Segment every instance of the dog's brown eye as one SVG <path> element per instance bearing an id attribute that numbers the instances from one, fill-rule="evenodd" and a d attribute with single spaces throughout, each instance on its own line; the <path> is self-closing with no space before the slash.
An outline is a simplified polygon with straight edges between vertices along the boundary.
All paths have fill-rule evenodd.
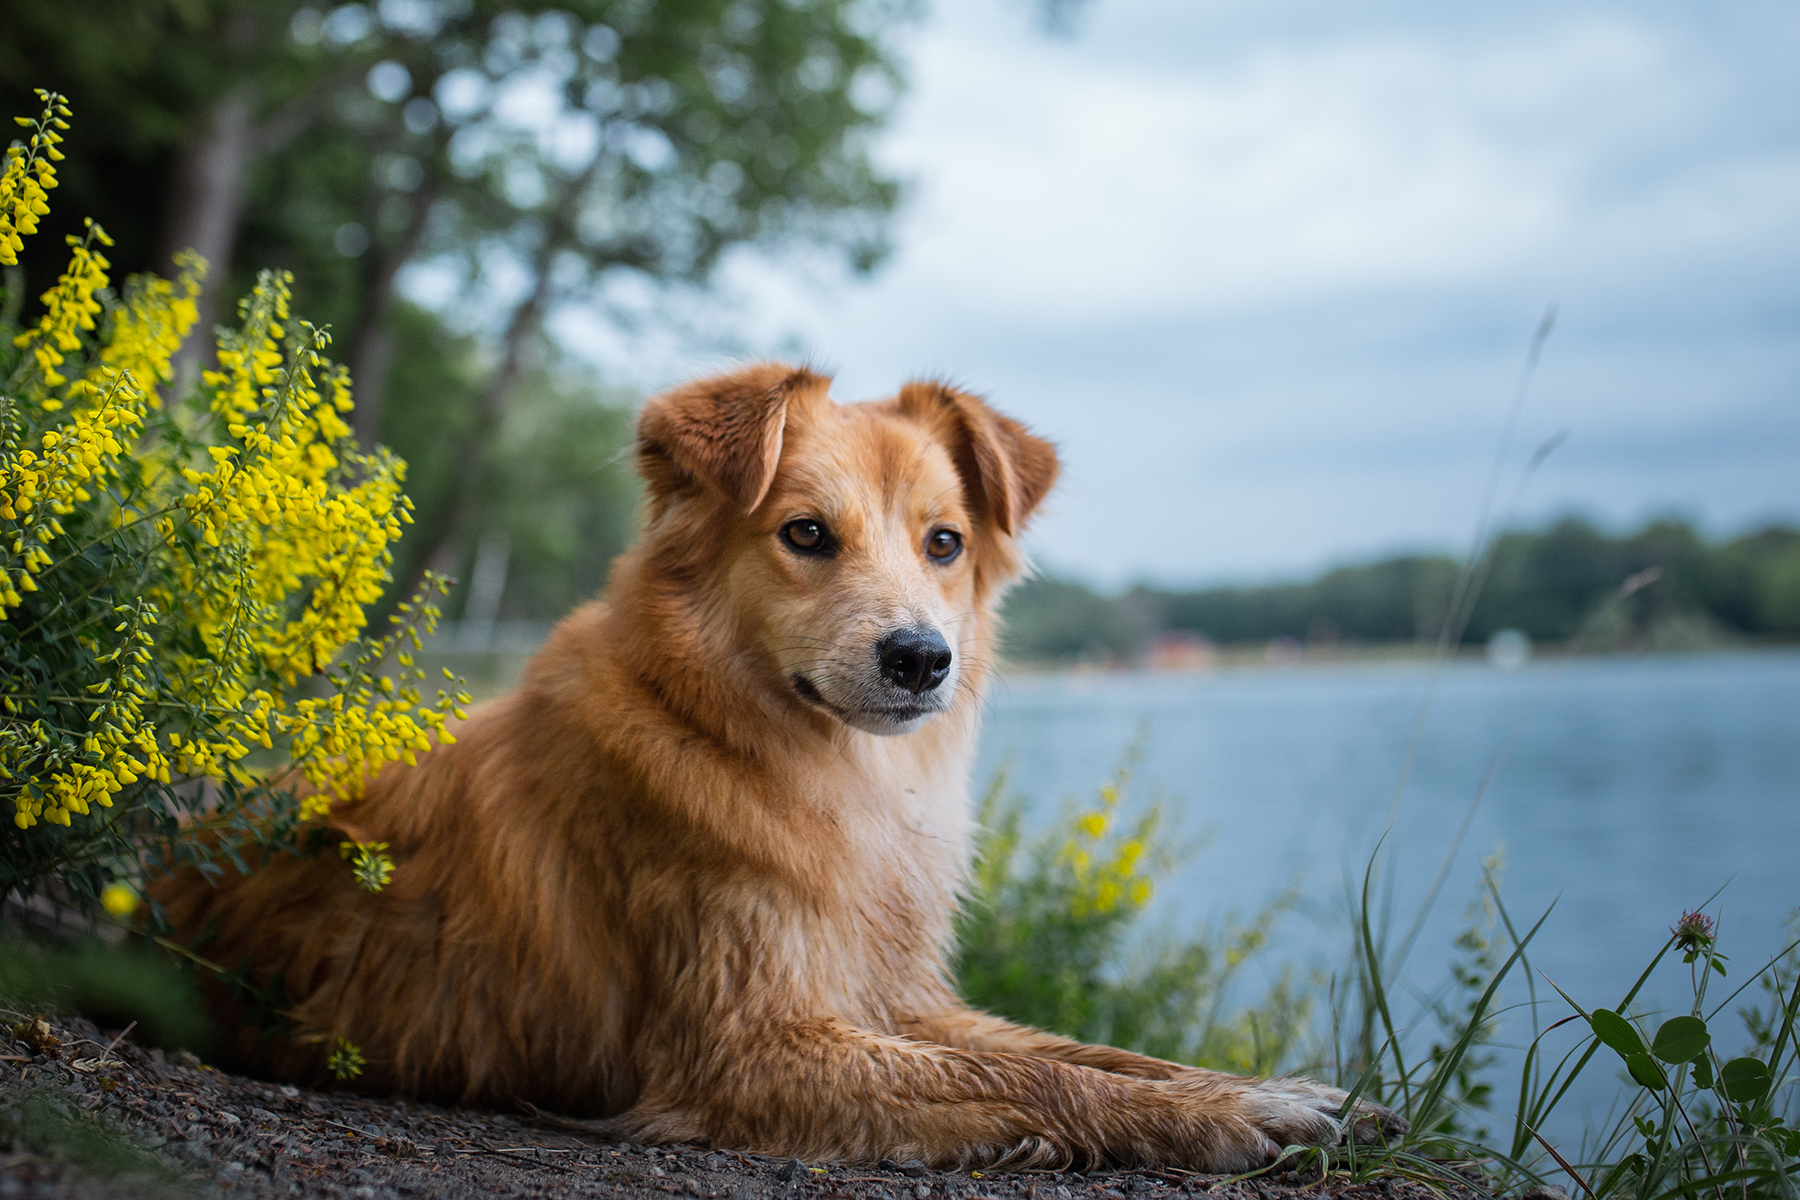
<path id="1" fill-rule="evenodd" d="M 807 554 L 819 554 L 828 552 L 830 548 L 829 532 L 821 522 L 808 518 L 799 518 L 786 523 L 781 530 L 782 539 L 794 550 Z"/>
<path id="2" fill-rule="evenodd" d="M 940 562 L 947 562 L 957 557 L 963 547 L 963 539 L 959 533 L 948 529 L 940 529 L 933 532 L 928 538 L 926 544 L 926 552 L 931 558 Z"/>

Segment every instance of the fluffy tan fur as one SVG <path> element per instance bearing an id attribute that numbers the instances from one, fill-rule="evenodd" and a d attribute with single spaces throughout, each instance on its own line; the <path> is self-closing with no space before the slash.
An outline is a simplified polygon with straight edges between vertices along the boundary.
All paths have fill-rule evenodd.
<path id="1" fill-rule="evenodd" d="M 253 1068 L 302 1081 L 321 1074 L 321 1036 L 351 1038 L 371 1059 L 364 1085 L 447 1101 L 500 1104 L 522 1100 L 565 1113 L 610 1116 L 639 1140 L 703 1142 L 813 1159 L 922 1159 L 929 1163 L 1153 1164 L 1228 1171 L 1263 1163 L 1281 1145 L 1335 1140 L 1343 1094 L 1298 1080 L 1254 1080 L 1206 1072 L 1016 1026 L 963 1005 L 947 982 L 945 953 L 970 844 L 969 778 L 1001 591 L 1022 566 L 1016 538 L 1058 472 L 1053 448 L 965 392 L 916 382 L 885 402 L 838 406 L 817 374 L 767 363 L 688 385 L 651 401 L 640 420 L 639 462 L 649 488 L 645 532 L 615 566 L 607 592 L 558 626 L 515 693 L 482 707 L 415 767 L 391 767 L 330 818 L 331 836 L 388 842 L 399 870 L 379 895 L 360 891 L 337 856 L 278 856 L 250 875 L 175 875 L 156 892 L 182 937 L 207 936 L 211 955 L 282 976 L 304 1039 L 240 1035 L 236 1053 Z M 955 660 L 925 715 L 888 704 L 872 648 L 902 626 L 942 629 Z M 781 530 L 802 517 L 830 528 L 834 554 L 797 554 Z M 941 562 L 922 548 L 937 529 L 961 536 L 962 554 Z"/>

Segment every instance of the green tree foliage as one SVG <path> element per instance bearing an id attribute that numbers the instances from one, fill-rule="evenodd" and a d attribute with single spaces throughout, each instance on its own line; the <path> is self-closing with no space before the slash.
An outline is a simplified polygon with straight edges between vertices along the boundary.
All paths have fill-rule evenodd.
<path id="1" fill-rule="evenodd" d="M 1109 599 L 1078 583 L 1049 576 L 1037 576 L 1022 584 L 1007 596 L 1005 615 L 1007 646 L 1011 653 L 1037 659 L 1114 659 L 1130 656 L 1154 629 L 1153 616 L 1141 606 Z"/>
<path id="2" fill-rule="evenodd" d="M 1456 564 L 1443 557 L 1408 556 L 1367 565 L 1337 568 L 1310 584 L 1218 589 L 1184 593 L 1141 590 L 1139 610 L 1156 613 L 1161 627 L 1198 632 L 1222 642 L 1255 641 L 1280 636 L 1319 639 L 1343 637 L 1372 641 L 1407 641 L 1422 635 L 1434 636 L 1443 619 L 1456 574 Z"/>
<path id="3" fill-rule="evenodd" d="M 884 250 L 883 219 L 897 192 L 869 163 L 865 136 L 877 126 L 900 79 L 877 33 L 902 12 L 881 0 L 515 0 L 390 0 L 372 5 L 312 5 L 285 0 L 20 1 L 0 14 L 0 93 L 23 112 L 33 87 L 60 84 L 94 129 L 64 172 L 65 207 L 91 212 L 110 228 L 161 235 L 178 217 L 181 152 L 222 136 L 207 124 L 222 97 L 247 94 L 252 131 L 238 261 L 274 263 L 296 271 L 298 295 L 345 331 L 355 331 L 383 276 L 420 253 L 486 254 L 494 236 L 527 259 L 545 247 L 592 271 L 631 266 L 662 278 L 699 277 L 728 245 L 768 235 L 799 234 L 844 247 L 865 266 Z M 348 255 L 336 235 L 348 223 L 362 223 L 368 248 Z M 143 247 L 118 263 L 123 270 L 156 265 Z M 586 283 L 565 266 L 558 289 Z M 158 235 L 130 239 L 138 247 L 166 244 Z"/>
<path id="4" fill-rule="evenodd" d="M 556 353 L 552 344 L 540 339 L 490 440 L 474 486 L 476 511 L 451 548 L 464 582 L 447 600 L 448 614 L 467 616 L 468 581 L 483 545 L 504 548 L 504 570 L 492 618 L 543 622 L 554 620 L 601 589 L 611 562 L 636 533 L 638 483 L 628 452 L 634 435 L 633 396 L 603 384 L 590 369 Z M 464 484 L 455 445 L 474 426 L 483 370 L 480 346 L 472 336 L 455 334 L 429 312 L 407 303 L 395 310 L 394 331 L 399 348 L 392 373 L 384 442 L 409 463 L 407 490 L 424 513 L 445 513 Z M 428 565 L 424 543 L 406 539 L 396 548 L 397 576 L 408 579 Z"/>
<path id="5" fill-rule="evenodd" d="M 1751 581 L 1750 606 L 1753 619 L 1768 631 L 1789 636 L 1800 635 L 1800 545 L 1790 542 L 1766 556 L 1747 555 L 1746 572 Z"/>
<path id="6" fill-rule="evenodd" d="M 1540 531 L 1513 531 L 1499 537 L 1488 551 L 1483 584 L 1463 631 L 1464 641 L 1479 644 L 1501 628 L 1519 628 L 1537 641 L 1567 641 L 1626 578 L 1653 566 L 1663 572 L 1658 582 L 1631 595 L 1597 641 L 1602 645 L 1690 645 L 1730 637 L 1785 640 L 1800 635 L 1800 529 L 1774 525 L 1727 541 L 1707 542 L 1685 521 L 1659 519 L 1628 535 L 1610 536 L 1586 521 L 1569 516 Z M 1221 643 L 1261 642 L 1281 636 L 1316 642 L 1387 643 L 1436 641 L 1454 590 L 1459 566 L 1447 556 L 1402 556 L 1365 565 L 1339 567 L 1309 582 L 1182 592 L 1140 586 L 1120 597 L 1108 598 L 1076 582 L 1048 577 L 1028 581 L 1007 597 L 1008 653 L 1016 660 L 1127 659 L 1159 631 L 1188 631 Z"/>
<path id="7" fill-rule="evenodd" d="M 532 369 L 506 414 L 484 484 L 482 537 L 506 547 L 505 586 L 494 595 L 495 615 L 506 620 L 554 621 L 603 588 L 612 561 L 635 536 L 639 485 L 632 457 L 634 414 L 623 395 L 608 395 L 590 375 L 575 367 L 552 360 Z"/>
<path id="8" fill-rule="evenodd" d="M 479 501 L 493 495 L 489 449 L 504 444 L 507 406 L 534 371 L 545 316 L 565 302 L 593 302 L 626 277 L 657 287 L 701 283 L 729 247 L 752 242 L 803 242 L 841 249 L 859 269 L 880 259 L 897 185 L 871 165 L 868 146 L 901 82 L 882 33 L 906 13 L 906 0 L 408 0 L 334 4 L 279 0 L 18 0 L 0 8 L 0 95 L 18 111 L 32 86 L 63 90 L 84 118 L 82 138 L 70 144 L 60 213 L 91 215 L 120 235 L 122 271 L 152 268 L 178 248 L 193 245 L 214 265 L 200 314 L 203 329 L 217 317 L 216 297 L 242 291 L 249 263 L 293 271 L 297 302 L 328 326 L 359 383 L 356 431 L 361 442 L 398 444 L 420 466 L 442 460 L 444 487 L 423 498 L 402 582 L 428 563 L 458 570 L 483 532 Z M 457 300 L 433 315 L 404 309 L 396 288 L 402 267 L 430 262 L 441 293 Z M 34 295 L 61 264 L 27 258 L 27 292 Z M 466 345 L 429 323 L 444 320 L 474 335 Z M 62 228 L 38 244 L 60 247 Z"/>

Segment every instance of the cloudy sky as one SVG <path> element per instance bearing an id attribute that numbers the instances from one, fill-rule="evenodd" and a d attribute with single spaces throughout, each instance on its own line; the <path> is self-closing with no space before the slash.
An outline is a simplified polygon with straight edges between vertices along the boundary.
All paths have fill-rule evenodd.
<path id="1" fill-rule="evenodd" d="M 881 156 L 914 183 L 891 262 L 866 282 L 788 256 L 739 259 L 725 277 L 725 306 L 744 350 L 807 354 L 838 370 L 840 399 L 883 395 L 910 374 L 946 373 L 1060 443 L 1067 473 L 1030 542 L 1044 566 L 1104 583 L 1272 579 L 1406 547 L 1453 548 L 1466 543 L 1529 338 L 1552 301 L 1559 314 L 1520 423 L 1514 466 L 1556 431 L 1569 433 L 1525 494 L 1523 519 L 1578 509 L 1615 526 L 1674 511 L 1721 533 L 1800 514 L 1800 63 L 1800 9 L 1785 0 L 1714 6 L 1646 0 L 1468 6 L 1323 0 L 1095 0 L 1071 40 L 1037 34 L 1024 0 L 940 0 L 905 43 L 912 82 Z M 675 353 L 635 360 L 636 382 L 654 388 L 717 362 Z"/>

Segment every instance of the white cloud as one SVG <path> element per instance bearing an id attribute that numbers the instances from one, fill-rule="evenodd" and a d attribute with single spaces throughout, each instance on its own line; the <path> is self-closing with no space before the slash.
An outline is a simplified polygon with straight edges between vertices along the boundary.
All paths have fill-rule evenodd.
<path id="1" fill-rule="evenodd" d="M 1498 271 L 1566 240 L 1591 143 L 1609 130 L 1571 127 L 1563 138 L 1543 136 L 1563 112 L 1603 96 L 1628 96 L 1664 76 L 1665 51 L 1641 30 L 1589 20 L 1552 30 L 1547 44 L 1471 46 L 1393 35 L 1310 46 L 1266 45 L 1212 70 L 1143 72 L 1117 61 L 1104 70 L 1069 70 L 1079 47 L 1025 43 L 1008 55 L 947 29 L 922 48 L 917 67 L 918 106 L 892 148 L 893 160 L 927 179 L 897 276 L 914 286 L 951 277 L 968 306 L 1004 305 L 1015 318 L 1057 321 L 1116 320 L 1145 313 L 1233 311 L 1301 302 L 1373 287 L 1456 281 Z"/>

